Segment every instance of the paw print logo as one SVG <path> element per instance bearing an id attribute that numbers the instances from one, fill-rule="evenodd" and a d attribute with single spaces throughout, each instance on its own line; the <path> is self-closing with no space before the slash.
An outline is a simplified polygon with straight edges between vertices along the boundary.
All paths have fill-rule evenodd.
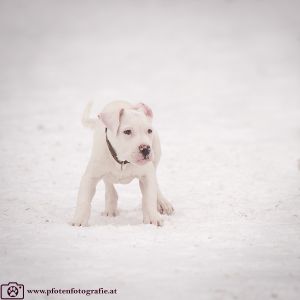
<path id="1" fill-rule="evenodd" d="M 11 297 L 13 298 L 17 296 L 19 292 L 17 287 L 15 286 L 10 286 L 7 290 L 7 294 Z"/>

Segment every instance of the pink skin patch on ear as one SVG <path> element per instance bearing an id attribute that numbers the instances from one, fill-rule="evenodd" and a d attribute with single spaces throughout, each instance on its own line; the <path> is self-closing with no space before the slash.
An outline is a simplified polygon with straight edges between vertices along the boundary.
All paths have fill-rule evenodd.
<path id="1" fill-rule="evenodd" d="M 146 104 L 142 103 L 138 103 L 138 104 L 134 106 L 134 109 L 138 110 L 142 110 L 145 114 L 147 117 L 152 118 L 153 118 L 153 113 L 151 109 Z"/>

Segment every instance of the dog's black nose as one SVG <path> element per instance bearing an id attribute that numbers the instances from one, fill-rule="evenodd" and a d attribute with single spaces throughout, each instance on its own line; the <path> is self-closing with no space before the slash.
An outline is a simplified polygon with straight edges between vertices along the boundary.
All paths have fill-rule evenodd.
<path id="1" fill-rule="evenodd" d="M 140 152 L 143 154 L 144 158 L 147 158 L 149 156 L 151 149 L 150 151 L 150 146 L 148 145 L 140 145 L 139 148 Z"/>

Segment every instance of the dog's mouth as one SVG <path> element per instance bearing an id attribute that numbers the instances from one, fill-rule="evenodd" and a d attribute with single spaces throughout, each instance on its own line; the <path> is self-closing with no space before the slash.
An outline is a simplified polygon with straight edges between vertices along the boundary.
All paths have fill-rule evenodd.
<path id="1" fill-rule="evenodd" d="M 143 158 L 136 160 L 136 164 L 139 165 L 144 165 L 150 161 L 150 157 L 146 158 Z"/>

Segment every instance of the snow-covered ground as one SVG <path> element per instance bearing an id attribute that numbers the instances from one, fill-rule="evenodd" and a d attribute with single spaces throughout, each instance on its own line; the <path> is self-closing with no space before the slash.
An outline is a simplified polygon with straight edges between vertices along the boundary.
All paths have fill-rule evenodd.
<path id="1" fill-rule="evenodd" d="M 296 163 L 300 155 L 300 1 L 30 1 L 0 0 L 0 156 L 1 168 L 0 199 L 1 216 L 0 283 L 16 281 L 25 285 L 25 289 L 77 288 L 90 289 L 102 288 L 118 289 L 118 294 L 104 297 L 118 299 L 300 299 L 300 176 Z M 161 228 L 142 224 L 141 201 L 137 182 L 119 187 L 121 215 L 113 219 L 101 216 L 104 204 L 103 184 L 98 185 L 89 228 L 74 228 L 68 224 L 74 209 L 79 182 L 90 154 L 92 133 L 80 125 L 81 112 L 89 100 L 95 100 L 93 115 L 112 99 L 122 99 L 134 102 L 143 101 L 151 106 L 155 115 L 154 123 L 160 132 L 163 154 L 159 169 L 159 180 L 165 194 L 173 203 L 177 214 L 165 218 L 165 225 Z M 25 299 L 84 299 L 84 296 L 32 296 L 25 294 Z"/>

